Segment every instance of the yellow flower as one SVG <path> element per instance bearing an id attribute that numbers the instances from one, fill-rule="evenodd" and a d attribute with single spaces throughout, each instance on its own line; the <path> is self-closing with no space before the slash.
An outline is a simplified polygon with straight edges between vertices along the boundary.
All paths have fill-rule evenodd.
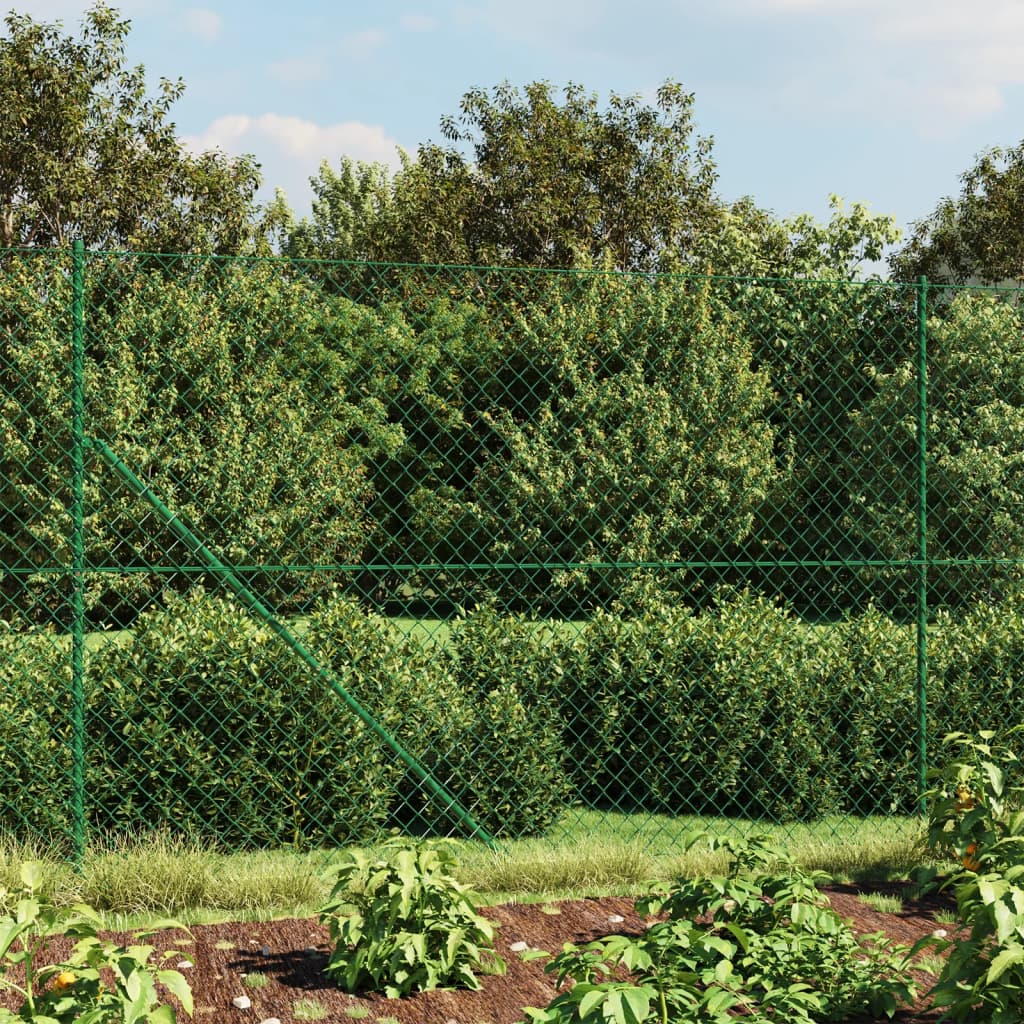
<path id="1" fill-rule="evenodd" d="M 56 991 L 62 991 L 72 985 L 78 980 L 76 975 L 70 971 L 63 971 L 58 974 L 54 980 L 53 987 Z"/>
<path id="2" fill-rule="evenodd" d="M 966 785 L 960 783 L 956 790 L 956 800 L 954 804 L 954 811 L 959 812 L 963 812 L 973 810 L 976 805 L 975 797 Z"/>

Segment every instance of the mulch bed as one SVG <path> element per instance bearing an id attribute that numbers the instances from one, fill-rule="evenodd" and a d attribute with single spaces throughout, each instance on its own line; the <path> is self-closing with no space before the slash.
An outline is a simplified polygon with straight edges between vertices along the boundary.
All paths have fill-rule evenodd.
<path id="1" fill-rule="evenodd" d="M 523 1006 L 546 1006 L 556 993 L 552 979 L 543 972 L 545 959 L 526 962 L 508 947 L 525 942 L 529 947 L 558 953 L 565 942 L 584 943 L 611 933 L 639 934 L 645 925 L 628 898 L 605 897 L 537 904 L 507 904 L 483 908 L 482 912 L 497 925 L 496 949 L 508 962 L 505 976 L 483 976 L 481 991 L 436 991 L 395 1000 L 372 994 L 356 997 L 340 991 L 320 973 L 329 949 L 328 931 L 314 919 L 287 919 L 261 923 L 230 923 L 192 926 L 191 933 L 159 933 L 149 939 L 159 950 L 174 949 L 181 952 L 167 966 L 186 961 L 192 965 L 180 968 L 194 990 L 195 1020 L 201 1024 L 256 1024 L 274 1018 L 285 1024 L 311 1019 L 301 1014 L 302 1003 L 324 1009 L 323 1021 L 399 1024 L 513 1024 L 524 1019 Z M 938 928 L 950 929 L 934 919 L 937 912 L 954 908 L 951 897 L 943 894 L 911 899 L 907 885 L 889 883 L 875 886 L 832 885 L 826 889 L 834 908 L 862 933 L 883 932 L 899 944 L 909 945 Z M 879 913 L 857 897 L 867 891 L 898 895 L 904 900 L 902 912 Z M 935 1022 L 941 1014 L 922 1001 L 914 1008 L 899 1012 L 894 1020 L 907 1024 Z M 926 992 L 934 977 L 918 971 L 919 986 Z M 245 995 L 252 1003 L 248 1009 L 236 1009 L 232 1000 Z M 246 985 L 245 975 L 263 975 L 260 986 Z M 50 953 L 58 960 L 68 945 L 55 943 Z M 128 933 L 108 933 L 117 942 L 131 941 Z M 15 1008 L 9 994 L 0 998 L 0 1003 Z"/>

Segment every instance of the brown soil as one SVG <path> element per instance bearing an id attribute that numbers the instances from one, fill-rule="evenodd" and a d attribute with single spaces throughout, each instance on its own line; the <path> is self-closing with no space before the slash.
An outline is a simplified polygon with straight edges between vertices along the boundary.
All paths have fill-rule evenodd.
<path id="1" fill-rule="evenodd" d="M 604 897 L 539 904 L 508 904 L 484 908 L 483 913 L 497 925 L 496 949 L 507 961 L 507 974 L 483 976 L 481 991 L 436 991 L 395 1000 L 372 994 L 358 997 L 343 993 L 320 973 L 329 948 L 327 930 L 314 919 L 291 919 L 260 923 L 233 923 L 193 926 L 190 933 L 159 933 L 150 939 L 160 951 L 172 948 L 181 952 L 167 966 L 186 961 L 192 965 L 180 968 L 194 990 L 196 1024 L 257 1024 L 275 1017 L 283 1024 L 315 1019 L 295 1012 L 303 1003 L 323 1009 L 323 1022 L 350 1022 L 363 1019 L 367 1024 L 511 1024 L 524 1019 L 523 1006 L 546 1006 L 556 993 L 551 977 L 544 974 L 544 959 L 524 963 L 509 947 L 519 943 L 556 953 L 564 942 L 582 943 L 613 933 L 639 934 L 645 926 L 628 898 Z M 896 942 L 907 945 L 945 925 L 936 922 L 934 914 L 953 905 L 947 897 L 906 898 L 904 886 L 889 884 L 869 887 L 833 886 L 827 890 L 834 908 L 862 933 L 883 932 Z M 879 913 L 857 898 L 865 890 L 900 895 L 905 901 L 899 914 Z M 906 1024 L 937 1021 L 939 1014 L 923 998 L 915 1008 L 897 1013 L 896 1021 Z M 250 1009 L 235 1009 L 232 1000 L 243 995 L 252 1000 Z M 935 978 L 917 971 L 917 980 L 924 993 Z M 55 963 L 67 947 L 59 942 L 52 951 Z M 260 985 L 246 984 L 246 975 L 263 975 Z M 128 942 L 129 934 L 110 933 L 115 941 Z"/>

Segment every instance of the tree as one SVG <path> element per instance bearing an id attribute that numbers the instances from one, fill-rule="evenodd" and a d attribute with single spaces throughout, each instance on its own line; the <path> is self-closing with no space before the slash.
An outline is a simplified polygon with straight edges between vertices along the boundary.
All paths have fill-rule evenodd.
<path id="1" fill-rule="evenodd" d="M 946 309 L 929 319 L 927 483 L 928 552 L 931 559 L 950 563 L 930 569 L 930 592 L 932 601 L 962 606 L 980 595 L 986 598 L 1005 593 L 1024 554 L 1024 367 L 1024 323 L 1014 304 L 967 291 L 957 294 Z M 912 561 L 917 551 L 918 440 L 917 435 L 918 376 L 915 361 L 910 358 L 887 373 L 878 375 L 875 395 L 852 420 L 850 477 L 857 514 L 849 526 L 875 546 L 881 557 Z"/>
<path id="2" fill-rule="evenodd" d="M 685 258 L 719 217 L 721 205 L 714 196 L 715 171 L 709 138 L 694 136 L 693 97 L 675 82 L 662 84 L 653 107 L 635 96 L 610 95 L 606 108 L 577 84 L 565 86 L 561 103 L 548 82 L 533 82 L 522 90 L 505 83 L 488 92 L 479 88 L 464 94 L 459 115 L 442 118 L 441 129 L 448 145 L 428 143 L 392 177 L 379 165 L 343 161 L 337 174 L 324 164 L 313 184 L 318 197 L 312 222 L 295 229 L 289 251 L 294 254 L 416 262 L 569 267 L 608 264 L 620 270 L 653 270 L 674 254 Z"/>
<path id="3" fill-rule="evenodd" d="M 1023 141 L 1014 147 L 988 149 L 978 156 L 973 166 L 961 175 L 962 186 L 959 198 L 942 198 L 932 215 L 915 223 L 907 244 L 890 260 L 893 277 L 910 282 L 922 274 L 939 283 L 968 283 L 997 284 L 1003 282 L 1024 283 L 1024 232 L 1020 229 L 1024 218 L 1024 145 Z"/>
<path id="4" fill-rule="evenodd" d="M 395 180 L 385 164 L 360 162 L 343 155 L 338 173 L 334 171 L 326 160 L 322 161 L 317 177 L 309 179 L 316 197 L 312 203 L 312 220 L 306 219 L 286 230 L 281 250 L 288 257 L 368 261 L 387 259 L 394 256 L 389 227 L 394 220 L 395 204 Z M 275 203 L 284 203 L 280 193 Z"/>
<path id="5" fill-rule="evenodd" d="M 481 460 L 467 482 L 419 489 L 411 498 L 421 539 L 433 556 L 456 564 L 491 563 L 521 567 L 494 570 L 493 585 L 504 599 L 532 606 L 547 600 L 568 613 L 609 599 L 626 577 L 606 563 L 644 563 L 712 558 L 749 535 L 756 510 L 775 478 L 772 430 L 764 416 L 771 395 L 768 375 L 752 368 L 752 350 L 741 323 L 715 304 L 705 282 L 695 288 L 676 278 L 647 279 L 613 274 L 593 274 L 567 281 L 561 300 L 527 306 L 504 339 L 507 351 L 523 361 L 516 375 L 530 386 L 525 395 L 504 387 L 476 417 L 492 434 L 481 446 Z"/>
<path id="6" fill-rule="evenodd" d="M 143 67 L 125 65 L 124 46 L 130 24 L 100 2 L 84 16 L 80 39 L 64 35 L 61 24 L 43 24 L 13 12 L 6 17 L 7 35 L 0 39 L 0 246 L 61 246 L 78 235 L 94 248 L 133 248 L 151 251 L 202 251 L 234 253 L 252 246 L 254 233 L 254 194 L 261 180 L 253 157 L 232 158 L 218 152 L 190 153 L 183 148 L 167 115 L 184 90 L 183 82 L 162 79 L 156 97 L 147 96 Z"/>
<path id="7" fill-rule="evenodd" d="M 330 302 L 268 261 L 215 261 L 184 257 L 156 270 L 118 254 L 89 254 L 86 299 L 89 314 L 84 365 L 86 430 L 109 444 L 212 549 L 233 564 L 279 566 L 358 562 L 373 533 L 374 464 L 391 456 L 403 442 L 401 427 L 387 423 L 381 393 L 389 378 L 383 338 L 403 332 L 400 324 L 335 295 Z M 4 578 L 0 603 L 43 618 L 65 608 L 59 588 L 67 581 L 46 571 L 71 562 L 68 510 L 72 503 L 67 458 L 71 435 L 67 374 L 71 284 L 50 253 L 12 253 L 0 286 L 0 564 L 20 571 Z M 85 484 L 86 556 L 90 567 L 190 564 L 194 558 L 100 462 L 92 460 Z M 147 573 L 87 573 L 86 606 L 95 621 L 128 620 L 166 580 Z M 294 608 L 326 584 L 323 574 L 277 570 L 248 580 L 273 606 Z M 114 296 L 103 289 L 112 277 L 120 284 Z"/>

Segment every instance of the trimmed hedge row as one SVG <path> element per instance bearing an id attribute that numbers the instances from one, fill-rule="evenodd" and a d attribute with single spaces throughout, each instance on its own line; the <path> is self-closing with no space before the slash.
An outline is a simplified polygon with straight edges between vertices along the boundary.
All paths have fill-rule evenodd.
<path id="1" fill-rule="evenodd" d="M 914 632 L 871 609 L 836 626 L 811 626 L 761 595 L 726 594 L 700 616 L 663 596 L 646 596 L 625 613 L 602 612 L 578 626 L 505 616 L 487 606 L 449 625 L 436 642 L 404 635 L 390 620 L 367 614 L 347 598 L 331 599 L 309 622 L 304 638 L 341 685 L 491 833 L 504 836 L 539 834 L 571 803 L 622 810 L 800 819 L 831 813 L 910 813 L 916 808 Z M 231 602 L 198 589 L 140 617 L 132 633 L 116 635 L 87 652 L 85 793 L 89 825 L 100 832 L 127 832 L 164 826 L 236 846 L 345 844 L 391 828 L 444 833 L 458 828 L 456 814 L 425 788 L 418 776 L 269 630 Z M 15 834 L 68 835 L 72 804 L 71 693 L 68 641 L 51 632 L 3 633 L 0 640 L 0 823 Z M 928 726 L 933 745 L 946 731 L 971 731 L 1016 719 L 1019 683 L 1024 673 L 1024 594 L 1013 594 L 997 606 L 981 606 L 960 619 L 940 618 L 931 630 Z"/>

